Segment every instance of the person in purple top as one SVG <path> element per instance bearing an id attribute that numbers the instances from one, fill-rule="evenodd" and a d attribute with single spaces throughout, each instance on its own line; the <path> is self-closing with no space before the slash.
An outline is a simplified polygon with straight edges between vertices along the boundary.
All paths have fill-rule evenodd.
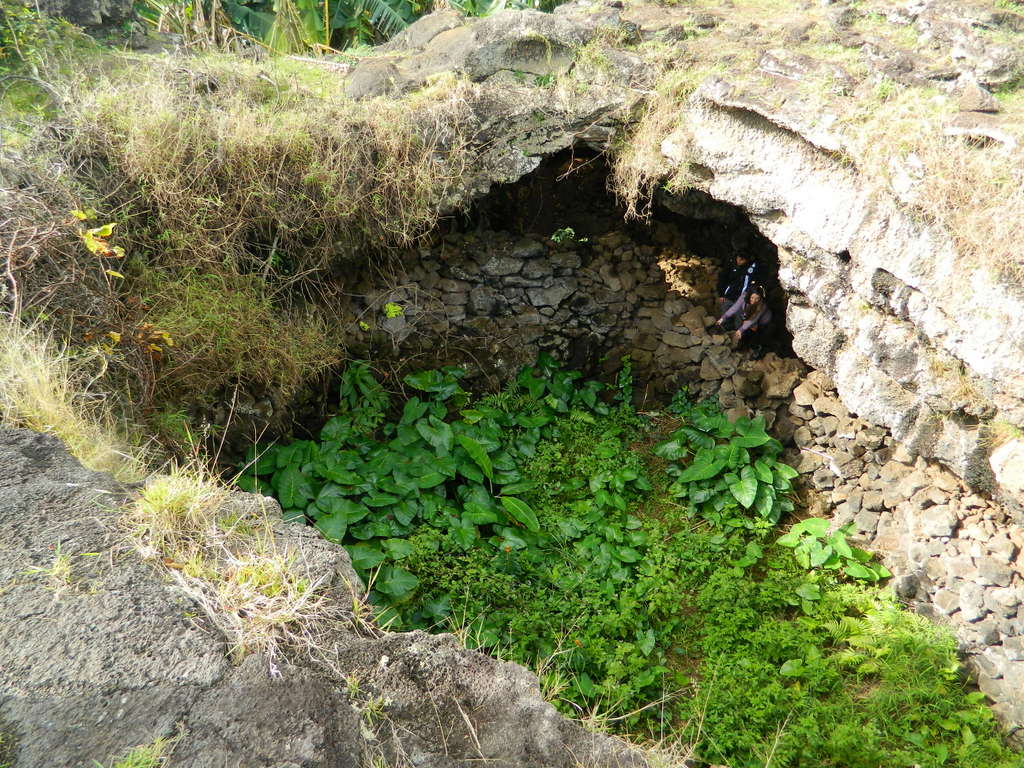
<path id="1" fill-rule="evenodd" d="M 751 347 L 754 359 L 760 359 L 764 353 L 763 349 L 769 338 L 772 313 L 767 303 L 765 289 L 758 283 L 753 283 L 724 313 L 716 322 L 716 326 L 724 327 L 731 317 L 740 321 L 739 326 L 732 334 L 738 348 Z"/>

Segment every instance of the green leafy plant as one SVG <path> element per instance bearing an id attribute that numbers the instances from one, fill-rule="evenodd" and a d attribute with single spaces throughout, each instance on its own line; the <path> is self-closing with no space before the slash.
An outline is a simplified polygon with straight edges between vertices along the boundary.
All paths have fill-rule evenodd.
<path id="1" fill-rule="evenodd" d="M 675 479 L 669 490 L 674 497 L 688 502 L 694 511 L 715 524 L 728 528 L 744 528 L 763 533 L 775 526 L 784 514 L 793 510 L 793 503 L 789 495 L 797 471 L 778 460 L 783 445 L 767 434 L 763 418 L 730 420 L 714 404 L 707 401 L 693 406 L 679 400 L 674 402 L 675 410 L 682 414 L 686 423 L 653 449 L 655 454 L 670 462 L 666 472 Z"/>
<path id="2" fill-rule="evenodd" d="M 788 533 L 780 537 L 776 543 L 781 546 L 791 548 L 798 563 L 806 569 L 842 570 L 848 577 L 875 582 L 893 575 L 881 564 L 873 562 L 871 553 L 848 544 L 847 535 L 853 528 L 852 522 L 830 533 L 830 521 L 823 518 L 808 518 L 795 524 Z"/>
<path id="3" fill-rule="evenodd" d="M 757 418 L 730 422 L 715 404 L 673 397 L 674 420 L 645 418 L 630 407 L 628 369 L 612 388 L 586 380 L 543 355 L 500 392 L 474 401 L 461 387 L 459 369 L 420 371 L 403 379 L 411 395 L 393 419 L 384 419 L 370 432 L 353 428 L 358 396 L 324 426 L 319 442 L 300 441 L 255 455 L 243 484 L 277 495 L 289 518 L 313 524 L 347 548 L 353 564 L 369 585 L 381 622 L 395 628 L 454 632 L 468 645 L 535 668 L 545 692 L 562 711 L 614 723 L 614 728 L 657 738 L 667 733 L 694 745 L 703 760 L 741 768 L 841 766 L 938 766 L 948 758 L 967 768 L 1012 768 L 1020 761 L 999 742 L 990 710 L 962 689 L 952 635 L 903 610 L 888 592 L 844 569 L 867 561 L 843 561 L 844 541 L 807 523 L 796 529 L 796 544 L 809 552 L 805 566 L 794 557 L 788 539 L 773 541 L 774 526 L 791 507 L 792 470 L 778 460 L 780 448 Z M 833 551 L 814 569 L 821 546 Z M 835 554 L 841 567 L 823 567 Z M 393 413 L 379 402 L 370 410 Z"/>
<path id="4" fill-rule="evenodd" d="M 558 229 L 552 234 L 550 239 L 557 244 L 574 243 L 584 243 L 588 242 L 588 237 L 579 238 L 572 227 L 564 227 Z M 536 80 L 536 84 L 542 86 L 546 86 L 551 84 L 552 80 L 548 79 L 542 80 L 542 78 L 551 78 L 551 76 L 539 76 Z"/>
<path id="5" fill-rule="evenodd" d="M 339 419 L 333 422 L 334 428 L 339 429 L 341 424 L 359 434 L 371 432 L 383 421 L 390 399 L 370 370 L 369 363 L 361 359 L 349 363 L 341 377 L 339 392 Z"/>
<path id="6" fill-rule="evenodd" d="M 26 65 L 30 68 L 39 64 L 46 50 L 53 47 L 71 29 L 70 25 L 55 18 L 39 13 L 37 5 L 26 0 L 0 0 L 0 73 Z"/>
<path id="7" fill-rule="evenodd" d="M 400 317 L 404 315 L 404 311 L 401 305 L 393 302 L 387 302 L 384 306 L 384 313 L 386 317 L 390 319 Z"/>
<path id="8" fill-rule="evenodd" d="M 141 0 L 136 5 L 141 17 L 157 27 L 184 35 L 190 41 L 204 45 L 217 44 L 215 36 L 203 33 L 207 27 L 215 28 L 222 19 L 243 35 L 260 41 L 273 50 L 282 53 L 292 53 L 308 50 L 339 49 L 361 44 L 381 42 L 403 29 L 425 9 L 421 4 L 407 0 Z"/>

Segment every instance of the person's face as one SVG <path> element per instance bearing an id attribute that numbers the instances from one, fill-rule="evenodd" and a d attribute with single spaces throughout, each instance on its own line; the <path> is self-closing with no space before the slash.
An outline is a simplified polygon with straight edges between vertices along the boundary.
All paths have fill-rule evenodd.
<path id="1" fill-rule="evenodd" d="M 748 263 L 748 257 L 741 255 L 737 255 L 735 258 L 736 265 L 740 267 L 745 267 Z"/>
<path id="2" fill-rule="evenodd" d="M 761 301 L 762 297 L 757 293 L 751 293 L 749 297 L 749 303 L 754 306 L 758 305 Z"/>

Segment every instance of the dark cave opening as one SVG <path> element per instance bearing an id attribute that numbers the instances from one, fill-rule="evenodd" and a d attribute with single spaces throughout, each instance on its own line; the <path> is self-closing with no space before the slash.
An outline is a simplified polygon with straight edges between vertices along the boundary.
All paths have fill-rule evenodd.
<path id="1" fill-rule="evenodd" d="M 716 200 L 698 188 L 672 194 L 660 189 L 648 220 L 626 218 L 626 209 L 611 190 L 610 167 L 605 154 L 569 149 L 545 159 L 536 169 L 518 181 L 495 187 L 462 216 L 449 221 L 447 229 L 461 232 L 502 230 L 529 237 L 548 238 L 570 231 L 581 247 L 611 233 L 623 234 L 632 242 L 644 246 L 670 245 L 676 250 L 700 258 L 700 264 L 687 264 L 686 275 L 670 288 L 684 291 L 687 298 L 706 307 L 709 312 L 718 312 L 714 294 L 718 273 L 733 266 L 738 253 L 759 264 L 776 318 L 771 349 L 782 357 L 795 357 L 785 319 L 787 296 L 778 284 L 779 249 L 759 231 L 740 207 Z"/>
<path id="2" fill-rule="evenodd" d="M 775 319 L 769 352 L 780 358 L 794 357 L 785 323 L 785 296 L 777 284 L 778 249 L 755 228 L 743 211 L 694 189 L 675 196 L 659 194 L 649 220 L 629 220 L 609 186 L 610 169 L 605 156 L 567 151 L 549 158 L 520 180 L 497 186 L 467 210 L 448 216 L 415 247 L 392 257 L 383 269 L 379 263 L 338 277 L 338 294 L 343 296 L 347 358 L 367 360 L 393 394 L 403 394 L 402 377 L 413 371 L 455 364 L 467 370 L 464 387 L 475 392 L 496 391 L 542 352 L 586 376 L 612 381 L 628 354 L 636 382 L 637 406 L 664 404 L 681 385 L 708 397 L 718 392 L 707 368 L 709 358 L 730 368 L 752 356 L 749 351 L 731 351 L 732 340 L 713 324 L 719 310 L 715 289 L 720 270 L 731 266 L 737 253 L 748 254 L 763 264 Z M 314 436 L 336 406 L 339 369 L 326 372 L 290 402 L 273 409 L 283 420 L 268 431 Z"/>

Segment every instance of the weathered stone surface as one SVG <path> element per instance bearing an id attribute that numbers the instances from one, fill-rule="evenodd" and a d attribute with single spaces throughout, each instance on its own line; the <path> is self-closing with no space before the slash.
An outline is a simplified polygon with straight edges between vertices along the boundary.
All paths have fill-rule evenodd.
<path id="1" fill-rule="evenodd" d="M 559 281 L 547 288 L 527 289 L 527 294 L 532 304 L 538 307 L 558 307 L 561 303 L 575 292 L 579 285 L 572 278 Z"/>
<path id="2" fill-rule="evenodd" d="M 1006 563 L 998 561 L 991 557 L 978 558 L 976 562 L 981 583 L 991 585 L 995 585 L 1004 587 L 1009 585 L 1013 575 L 1013 571 Z"/>
<path id="3" fill-rule="evenodd" d="M 1009 441 L 998 447 L 993 451 L 990 460 L 990 464 L 996 484 L 1001 490 L 1006 498 L 1014 502 L 1020 507 L 1024 507 L 1024 439 L 1017 438 Z"/>
<path id="4" fill-rule="evenodd" d="M 963 111 L 990 112 L 999 112 L 998 103 L 992 93 L 982 87 L 972 79 L 966 79 L 962 86 L 959 98 L 959 108 Z"/>
<path id="5" fill-rule="evenodd" d="M 451 768 L 484 762 L 502 767 L 643 766 L 642 758 L 619 742 L 587 732 L 561 716 L 540 697 L 536 678 L 524 668 L 467 651 L 451 635 L 391 634 L 369 637 L 341 628 L 324 649 L 335 654 L 332 671 L 298 655 L 290 663 L 251 656 L 237 667 L 228 662 L 226 642 L 200 609 L 127 548 L 118 533 L 117 507 L 129 493 L 102 475 L 82 469 L 53 438 L 15 430 L 0 430 L 0 578 L 6 586 L 0 597 L 0 723 L 16 740 L 15 768 L 84 768 L 113 760 L 135 746 L 186 731 L 174 754 L 174 765 L 190 767 L 256 765 L 357 768 L 400 755 L 416 755 L 416 764 L 428 768 Z M 284 526 L 279 533 L 296 548 L 296 561 L 310 568 L 311 579 L 351 574 L 345 550 L 321 540 L 313 530 Z M 345 678 L 359 681 L 360 696 L 381 698 L 385 715 L 376 725 L 363 718 Z M 71 582 L 52 585 L 43 570 L 52 563 L 56 544 L 72 560 Z"/>
<path id="6" fill-rule="evenodd" d="M 87 28 L 118 27 L 131 18 L 133 13 L 133 0 L 41 0 L 36 6 L 49 15 L 62 17 L 73 23 Z"/>

